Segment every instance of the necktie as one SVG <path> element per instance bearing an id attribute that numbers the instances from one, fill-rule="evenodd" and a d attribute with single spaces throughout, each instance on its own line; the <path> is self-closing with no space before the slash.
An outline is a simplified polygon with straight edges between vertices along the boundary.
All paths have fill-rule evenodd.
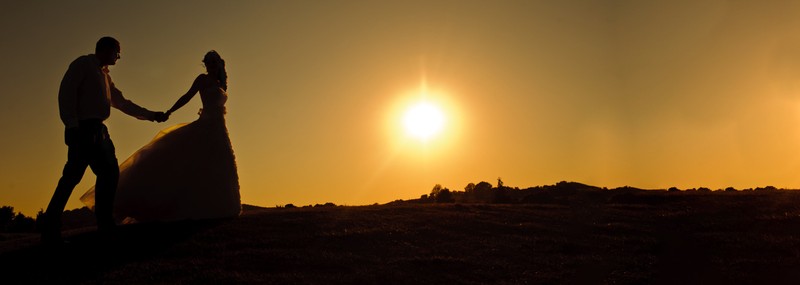
<path id="1" fill-rule="evenodd" d="M 108 100 L 110 100 L 110 92 L 109 74 L 109 70 L 107 66 L 102 67 L 104 81 L 105 89 L 105 95 Z"/>

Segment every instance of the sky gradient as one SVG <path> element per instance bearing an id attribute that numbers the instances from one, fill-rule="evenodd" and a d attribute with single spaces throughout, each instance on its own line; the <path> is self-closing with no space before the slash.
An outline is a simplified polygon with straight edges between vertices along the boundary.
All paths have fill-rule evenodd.
<path id="1" fill-rule="evenodd" d="M 57 105 L 58 85 L 69 63 L 80 55 L 92 53 L 97 39 L 108 34 L 121 41 L 122 57 L 111 69 L 111 76 L 127 98 L 151 110 L 167 110 L 203 69 L 200 61 L 207 50 L 215 49 L 225 58 L 229 77 L 228 126 L 238 164 L 243 202 L 263 206 L 326 203 L 361 205 L 420 197 L 438 183 L 458 191 L 471 182 L 495 182 L 501 176 L 506 185 L 526 187 L 568 180 L 600 186 L 747 188 L 767 185 L 800 189 L 800 3 L 787 1 L 528 1 L 199 1 L 74 1 L 7 1 L 0 3 L 0 49 L 5 67 L 0 70 L 0 131 L 0 202 L 32 216 L 47 205 L 67 156 Z M 160 129 L 196 119 L 201 100 L 197 97 L 163 124 L 140 121 L 114 110 L 108 123 L 120 162 L 153 138 Z M 402 131 L 402 109 L 422 97 L 441 105 L 447 120 L 442 134 L 424 143 L 406 138 Z M 78 199 L 95 181 L 89 170 L 73 194 L 67 209 L 81 207 Z"/>

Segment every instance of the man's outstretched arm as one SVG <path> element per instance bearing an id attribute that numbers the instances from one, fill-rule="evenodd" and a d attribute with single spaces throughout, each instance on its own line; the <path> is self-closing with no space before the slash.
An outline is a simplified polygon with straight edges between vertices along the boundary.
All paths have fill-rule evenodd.
<path id="1" fill-rule="evenodd" d="M 148 110 L 138 105 L 127 99 L 123 96 L 121 91 L 116 88 L 109 78 L 110 86 L 110 97 L 111 105 L 115 108 L 121 111 L 126 114 L 142 120 L 157 121 L 162 122 L 166 120 L 163 112 L 156 112 Z"/>

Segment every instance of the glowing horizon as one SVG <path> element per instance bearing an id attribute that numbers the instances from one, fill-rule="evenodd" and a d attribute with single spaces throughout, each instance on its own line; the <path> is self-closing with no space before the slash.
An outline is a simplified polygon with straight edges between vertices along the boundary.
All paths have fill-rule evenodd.
<path id="1" fill-rule="evenodd" d="M 186 9 L 184 2 L 142 3 L 21 2 L 5 5 L 0 22 L 8 68 L 0 72 L 0 82 L 5 94 L 0 100 L 0 126 L 7 138 L 0 146 L 0 205 L 8 204 L 30 216 L 47 205 L 67 156 L 55 96 L 67 65 L 78 56 L 91 53 L 98 38 L 109 35 L 121 41 L 123 56 L 111 70 L 112 79 L 128 99 L 150 110 L 166 110 L 203 70 L 200 61 L 207 50 L 216 49 L 226 61 L 229 79 L 227 123 L 238 164 L 243 203 L 262 205 L 333 203 L 350 205 L 380 203 L 419 197 L 437 184 L 453 189 L 502 176 L 507 185 L 524 187 L 572 181 L 603 187 L 678 188 L 744 189 L 770 185 L 780 188 L 800 189 L 800 83 L 800 3 L 777 1 L 744 2 L 708 1 L 400 1 L 378 2 L 356 0 L 342 3 L 258 2 L 233 3 L 193 2 L 198 9 Z M 197 97 L 163 124 L 142 122 L 114 110 L 107 122 L 121 162 L 165 128 L 196 119 L 200 103 Z M 443 115 L 440 131 L 418 129 L 427 139 L 415 138 L 404 128 L 403 117 L 419 101 L 426 101 Z M 66 208 L 81 207 L 77 198 L 94 183 L 89 170 Z M 438 119 L 419 119 L 421 126 L 435 126 Z"/>

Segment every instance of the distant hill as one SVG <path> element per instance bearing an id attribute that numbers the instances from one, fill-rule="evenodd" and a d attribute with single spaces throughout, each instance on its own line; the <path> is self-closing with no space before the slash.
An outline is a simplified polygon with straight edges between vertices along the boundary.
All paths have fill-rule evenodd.
<path id="1" fill-rule="evenodd" d="M 35 242 L 0 248 L 1 283 L 6 284 L 796 284 L 800 277 L 800 207 L 800 191 L 684 191 L 604 190 L 574 182 L 530 191 L 574 192 L 568 195 L 554 196 L 557 202 L 530 202 L 514 204 L 456 203 L 411 203 L 369 206 L 248 208 L 241 217 L 233 219 L 128 225 L 121 226 L 116 240 L 101 240 L 95 231 L 83 231 L 67 237 L 69 243 L 60 249 L 43 248 Z"/>
<path id="2" fill-rule="evenodd" d="M 714 191 L 704 187 L 681 190 L 676 188 L 648 190 L 627 186 L 610 189 L 574 182 L 561 181 L 553 185 L 536 186 L 523 189 L 516 187 L 503 186 L 500 180 L 497 187 L 487 182 L 471 183 L 462 191 L 451 190 L 438 185 L 428 194 L 423 194 L 419 199 L 397 200 L 388 204 L 412 204 L 441 203 L 534 204 L 607 203 L 636 203 L 640 202 L 655 203 L 661 203 L 669 200 L 682 199 L 678 196 L 687 195 L 720 192 L 779 191 L 776 187 L 770 186 L 748 189 L 738 190 L 731 187 Z M 96 222 L 94 214 L 90 209 L 85 207 L 65 211 L 62 216 L 63 230 L 77 229 L 95 226 Z M 243 212 L 257 211 L 267 208 L 255 205 L 243 204 L 242 208 Z M 337 206 L 331 202 L 323 204 L 309 205 L 302 207 L 322 207 Z M 650 195 L 648 194 L 668 192 L 668 196 Z M 16 232 L 31 232 L 35 229 L 32 225 L 29 229 Z M 286 204 L 285 208 L 295 208 L 294 204 Z M 643 191 L 647 191 L 647 195 L 642 195 Z"/>
<path id="3" fill-rule="evenodd" d="M 658 203 L 668 200 L 681 199 L 680 196 L 717 192 L 749 192 L 778 191 L 775 187 L 769 186 L 761 188 L 738 190 L 731 187 L 714 191 L 707 188 L 697 188 L 681 190 L 674 187 L 667 189 L 656 189 L 648 190 L 627 186 L 610 189 L 574 182 L 561 181 L 553 185 L 537 186 L 524 189 L 503 186 L 500 180 L 496 188 L 486 181 L 475 184 L 471 183 L 462 191 L 451 190 L 436 184 L 430 194 L 421 195 L 420 199 L 400 200 L 393 202 L 393 204 L 404 203 L 478 203 L 501 204 L 524 204 L 547 203 L 553 204 L 588 203 L 618 203 L 647 201 L 651 203 Z M 650 195 L 656 193 L 664 193 L 664 195 Z M 643 195 L 646 191 L 647 195 Z"/>
<path id="4" fill-rule="evenodd" d="M 87 207 L 78 208 L 64 211 L 62 215 L 62 230 L 70 230 L 96 226 L 96 218 L 94 212 Z M 263 207 L 246 204 L 242 204 L 242 211 L 247 212 L 266 209 Z M 9 230 L 6 232 L 17 233 L 36 232 L 37 225 L 32 224 L 31 226 L 21 230 Z M 14 215 L 13 207 L 4 207 L 4 209 L 10 209 L 11 212 L 8 219 L 10 222 Z M 31 220 L 31 223 L 36 223 L 37 217 L 24 217 Z M 2 227 L 0 227 L 0 233 L 4 232 Z M 8 239 L 10 238 L 0 238 L 0 240 Z M 12 237 L 15 235 L 7 235 Z"/>

